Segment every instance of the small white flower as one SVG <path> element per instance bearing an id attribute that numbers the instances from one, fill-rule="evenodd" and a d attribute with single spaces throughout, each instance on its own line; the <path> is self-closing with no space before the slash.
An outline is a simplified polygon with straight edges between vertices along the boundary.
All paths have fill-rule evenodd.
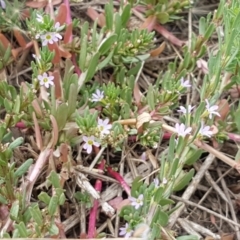
<path id="1" fill-rule="evenodd" d="M 143 194 L 140 194 L 137 199 L 133 197 L 129 197 L 130 202 L 131 200 L 131 205 L 135 207 L 136 211 L 141 206 L 143 205 Z"/>
<path id="2" fill-rule="evenodd" d="M 49 32 L 40 36 L 42 40 L 42 45 L 45 46 L 49 43 L 49 44 L 53 44 L 54 42 L 58 42 L 60 38 L 61 40 L 62 38 L 62 37 L 59 33 Z"/>
<path id="3" fill-rule="evenodd" d="M 184 137 L 192 131 L 192 128 L 191 127 L 187 127 L 186 129 L 186 127 L 183 123 L 179 124 L 180 123 L 176 123 L 175 128 L 177 132 L 178 135 Z"/>
<path id="4" fill-rule="evenodd" d="M 91 101 L 93 102 L 97 102 L 101 101 L 104 97 L 104 92 L 99 90 L 98 88 L 95 93 L 92 94 L 92 98 Z"/>
<path id="5" fill-rule="evenodd" d="M 157 178 L 156 177 L 153 181 L 153 182 L 156 188 L 157 187 L 159 186 L 159 179 Z"/>
<path id="6" fill-rule="evenodd" d="M 191 87 L 190 81 L 188 80 L 185 81 L 184 78 L 182 78 L 180 79 L 181 85 L 183 88 L 187 88 Z"/>
<path id="7" fill-rule="evenodd" d="M 125 236 L 123 237 L 128 238 L 132 236 L 133 232 L 133 230 L 129 228 L 129 224 L 127 223 L 126 222 L 125 227 L 121 227 L 120 230 L 119 235 L 121 236 Z"/>
<path id="8" fill-rule="evenodd" d="M 109 124 L 109 119 L 107 118 L 104 120 L 103 120 L 99 118 L 98 121 L 98 129 L 100 130 L 101 134 L 102 135 L 111 133 L 110 132 L 109 130 L 112 128 L 112 124 Z"/>
<path id="9" fill-rule="evenodd" d="M 47 73 L 43 73 L 43 75 L 38 75 L 37 77 L 39 81 L 40 85 L 43 85 L 47 88 L 49 88 L 50 85 L 54 85 L 53 79 L 55 78 L 52 76 L 48 76 Z"/>
<path id="10" fill-rule="evenodd" d="M 32 54 L 33 58 L 35 59 L 37 63 L 40 63 L 41 56 L 37 56 L 34 54 Z"/>
<path id="11" fill-rule="evenodd" d="M 40 14 L 36 14 L 36 19 L 39 23 L 43 23 L 44 21 L 42 20 L 44 20 L 42 16 Z"/>
<path id="12" fill-rule="evenodd" d="M 185 114 L 189 113 L 187 114 L 191 113 L 191 112 L 195 106 L 188 105 L 187 110 L 185 107 L 181 106 L 179 108 L 181 109 L 176 112 L 179 112 Z"/>
<path id="13" fill-rule="evenodd" d="M 56 22 L 54 26 L 55 31 L 57 32 L 61 30 L 61 26 L 59 22 Z"/>
<path id="14" fill-rule="evenodd" d="M 87 152 L 89 155 L 92 151 L 93 146 L 99 147 L 100 145 L 100 143 L 96 142 L 94 136 L 89 136 L 91 137 L 85 136 L 83 136 L 83 141 L 85 142 L 83 146 L 84 149 L 88 151 Z"/>
<path id="15" fill-rule="evenodd" d="M 216 105 L 210 106 L 210 104 L 208 100 L 206 98 L 205 103 L 206 101 L 206 107 L 209 114 L 209 118 L 212 119 L 212 115 L 216 115 L 220 117 L 220 114 L 216 111 L 214 110 L 218 110 L 216 109 L 220 108 Z"/>
<path id="16" fill-rule="evenodd" d="M 36 34 L 35 39 L 39 39 L 40 38 L 40 34 L 38 34 L 40 33 Z"/>
<path id="17" fill-rule="evenodd" d="M 6 9 L 6 4 L 4 0 L 0 0 L 0 5 L 2 9 Z"/>
<path id="18" fill-rule="evenodd" d="M 199 134 L 203 136 L 206 136 L 210 138 L 213 134 L 214 133 L 210 130 L 210 126 L 204 126 L 204 124 L 205 123 L 201 122 L 201 127 L 199 131 Z"/>
<path id="19" fill-rule="evenodd" d="M 168 181 L 166 181 L 168 180 L 164 177 L 162 181 L 162 184 L 165 185 L 166 185 Z"/>

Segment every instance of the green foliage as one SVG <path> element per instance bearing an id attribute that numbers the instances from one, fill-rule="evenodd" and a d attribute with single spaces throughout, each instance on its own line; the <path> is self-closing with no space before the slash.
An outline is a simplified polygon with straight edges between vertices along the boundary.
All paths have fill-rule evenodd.
<path id="1" fill-rule="evenodd" d="M 140 4 L 146 7 L 146 16 L 156 16 L 157 20 L 162 24 L 173 21 L 180 18 L 178 14 L 185 10 L 185 9 L 190 7 L 190 1 L 186 0 L 180 2 L 175 0 L 167 1 L 169 0 L 139 0 Z"/>
<path id="2" fill-rule="evenodd" d="M 55 220 L 59 215 L 59 209 L 66 201 L 63 183 L 68 179 L 74 180 L 75 157 L 72 153 L 77 154 L 79 160 L 82 150 L 84 162 L 91 161 L 91 155 L 85 158 L 85 153 L 92 154 L 93 147 L 101 146 L 103 150 L 108 147 L 108 151 L 121 151 L 131 139 L 142 149 L 149 151 L 160 147 L 162 141 L 167 141 L 167 151 L 157 151 L 156 157 L 161 167 L 154 182 L 146 183 L 140 176 L 134 180 L 131 189 L 131 195 L 139 205 L 136 209 L 133 205 L 123 207 L 120 215 L 128 224 L 131 231 L 138 229 L 142 224 L 148 227 L 147 239 L 154 240 L 161 236 L 161 229 L 167 226 L 175 203 L 169 198 L 173 192 L 183 190 L 195 175 L 194 169 L 184 167 L 193 165 L 201 156 L 204 151 L 194 146 L 194 144 L 210 138 L 221 143 L 229 136 L 228 131 L 240 131 L 239 118 L 240 114 L 239 105 L 233 105 L 230 113 L 225 120 L 214 121 L 214 116 L 218 115 L 216 103 L 224 91 L 239 83 L 239 61 L 240 3 L 236 0 L 227 4 L 224 0 L 220 1 L 218 10 L 199 21 L 199 35 L 193 33 L 190 45 L 182 48 L 182 59 L 170 62 L 166 71 L 161 72 L 155 82 L 149 82 L 145 88 L 139 81 L 145 63 L 154 47 L 154 39 L 155 33 L 140 29 L 130 30 L 128 24 L 134 4 L 145 8 L 147 17 L 153 16 L 162 24 L 175 20 L 184 9 L 189 7 L 189 1 L 143 0 L 145 1 L 130 1 L 124 5 L 122 0 L 116 12 L 111 1 L 105 5 L 105 25 L 99 30 L 96 20 L 91 27 L 88 21 L 79 26 L 76 20 L 72 21 L 75 28 L 79 28 L 69 45 L 64 42 L 59 45 L 63 50 L 70 48 L 73 55 L 71 59 L 60 59 L 58 64 L 52 63 L 55 55 L 46 45 L 40 48 L 40 54 L 31 62 L 32 74 L 32 82 L 25 81 L 17 87 L 13 86 L 6 81 L 0 81 L 0 105 L 2 117 L 0 128 L 0 203 L 9 207 L 9 217 L 14 222 L 11 238 L 37 238 L 56 235 L 60 232 Z M 37 10 L 31 11 L 29 18 L 21 22 L 16 14 L 22 10 L 22 6 L 17 0 L 12 3 L 7 3 L 7 10 L 0 9 L 1 30 L 19 29 L 29 39 L 36 41 L 47 33 L 63 33 L 65 25 L 57 26 L 49 15 Z M 194 73 L 197 65 L 206 56 L 209 41 L 216 29 L 219 40 L 219 50 L 209 53 L 208 70 L 204 74 L 203 82 L 200 89 L 195 89 L 201 101 L 198 106 L 188 106 L 178 109 L 181 96 L 189 91 L 189 87 L 195 87 Z M 23 180 L 28 171 L 39 164 L 39 160 L 46 160 L 48 156 L 43 154 L 47 149 L 51 153 L 50 164 L 56 163 L 57 171 L 53 166 L 38 195 L 39 202 L 30 202 L 29 189 Z M 31 158 L 12 162 L 15 153 L 26 140 L 21 137 L 14 139 L 11 129 L 21 122 L 27 130 L 36 132 L 33 141 L 34 152 L 40 152 L 39 159 Z M 12 62 L 10 46 L 6 50 L 0 43 L 0 70 L 4 69 Z M 89 209 L 92 207 L 92 200 L 88 192 L 78 191 L 72 195 Z M 45 85 L 47 78 L 42 82 L 38 78 L 45 73 L 53 74 L 54 80 L 50 87 Z M 214 134 L 211 127 L 215 124 L 219 132 Z M 183 236 L 177 239 L 194 239 L 194 236 Z M 10 238 L 10 234 L 3 232 L 2 236 Z M 233 76 L 228 84 L 227 76 Z M 64 74 L 59 70 L 64 65 Z M 171 124 L 177 122 L 174 129 Z M 172 117 L 179 116 L 179 121 Z M 42 173 L 38 170 L 37 178 Z M 193 77 L 188 81 L 189 75 Z M 71 60 L 76 58 L 76 63 Z"/>

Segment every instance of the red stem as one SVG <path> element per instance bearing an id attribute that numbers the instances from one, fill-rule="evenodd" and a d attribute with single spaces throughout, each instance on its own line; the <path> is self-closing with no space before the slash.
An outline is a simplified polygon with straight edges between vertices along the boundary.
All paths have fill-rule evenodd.
<path id="1" fill-rule="evenodd" d="M 71 12 L 70 7 L 69 0 L 64 0 L 64 4 L 66 5 L 67 11 L 66 23 L 69 24 L 73 23 L 72 22 Z M 81 75 L 81 71 L 78 65 L 77 66 L 76 56 L 73 52 L 72 55 L 71 59 L 73 64 L 75 68 L 75 71 L 79 77 Z M 72 42 L 73 37 L 71 33 L 71 36 L 69 38 L 69 42 Z"/>
<path id="2" fill-rule="evenodd" d="M 97 214 L 97 210 L 99 206 L 99 201 L 96 199 L 94 199 L 93 207 L 91 209 L 89 219 L 88 236 L 88 238 L 94 238 L 96 234 L 96 224 Z M 102 188 L 102 181 L 98 179 L 95 184 L 95 190 L 99 192 L 101 192 Z M 98 165 L 98 169 L 100 170 L 104 170 L 105 162 L 105 160 L 102 160 L 100 164 Z"/>
<path id="3" fill-rule="evenodd" d="M 107 170 L 109 174 L 110 175 L 119 182 L 122 187 L 130 197 L 131 193 L 131 189 L 130 188 L 123 178 L 119 173 L 115 171 L 109 166 L 108 168 L 107 166 Z"/>
<path id="4" fill-rule="evenodd" d="M 68 24 L 72 23 L 71 13 L 70 8 L 69 0 L 64 0 L 64 4 L 66 5 L 67 11 L 66 23 Z"/>

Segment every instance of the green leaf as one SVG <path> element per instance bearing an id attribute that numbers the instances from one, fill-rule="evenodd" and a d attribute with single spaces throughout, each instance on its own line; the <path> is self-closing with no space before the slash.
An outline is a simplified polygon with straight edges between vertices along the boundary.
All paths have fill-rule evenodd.
<path id="1" fill-rule="evenodd" d="M 121 16 L 122 24 L 122 28 L 125 28 L 126 27 L 131 15 L 131 6 L 130 4 L 126 4 L 124 8 Z"/>
<path id="2" fill-rule="evenodd" d="M 166 12 L 161 12 L 157 14 L 157 18 L 160 23 L 163 24 L 167 23 L 169 20 L 169 14 Z"/>
<path id="3" fill-rule="evenodd" d="M 212 36 L 213 32 L 215 29 L 215 24 L 211 23 L 208 27 L 205 33 L 203 38 L 206 40 L 207 40 Z"/>
<path id="4" fill-rule="evenodd" d="M 57 188 L 61 188 L 59 176 L 55 171 L 53 171 L 50 173 L 49 180 L 54 187 Z"/>
<path id="5" fill-rule="evenodd" d="M 66 103 L 62 103 L 62 104 L 58 106 L 55 117 L 57 122 L 58 127 L 58 131 L 61 131 L 63 129 L 66 124 L 67 119 L 68 115 L 67 112 L 68 114 L 68 105 Z"/>
<path id="6" fill-rule="evenodd" d="M 7 99 L 5 97 L 4 101 L 4 105 L 5 109 L 7 112 L 11 112 L 12 110 L 13 103 Z"/>
<path id="7" fill-rule="evenodd" d="M 2 238 L 4 239 L 5 238 L 11 238 L 10 234 L 5 232 L 2 234 Z"/>
<path id="8" fill-rule="evenodd" d="M 139 176 L 135 178 L 132 184 L 131 192 L 131 196 L 136 197 L 138 197 L 138 193 L 137 193 L 139 189 L 142 184 L 141 178 L 143 177 Z"/>
<path id="9" fill-rule="evenodd" d="M 82 71 L 85 71 L 86 62 L 87 54 L 87 40 L 88 36 L 87 35 L 83 35 L 85 36 L 83 37 L 81 43 L 81 47 L 79 61 L 79 65 Z"/>
<path id="10" fill-rule="evenodd" d="M 18 219 L 19 207 L 19 201 L 15 201 L 12 205 L 10 212 L 10 216 L 12 220 L 17 220 Z"/>
<path id="11" fill-rule="evenodd" d="M 76 108 L 77 100 L 78 90 L 75 84 L 71 84 L 70 87 L 69 93 L 68 104 L 68 117 L 69 117 L 75 112 Z"/>
<path id="12" fill-rule="evenodd" d="M 139 72 L 142 66 L 142 62 L 138 62 L 137 64 L 128 71 L 126 75 L 128 76 L 135 75 Z"/>
<path id="13" fill-rule="evenodd" d="M 113 26 L 113 19 L 114 13 L 113 4 L 112 0 L 110 0 L 110 2 L 109 3 L 105 5 L 105 12 L 106 26 L 108 30 L 112 30 Z"/>
<path id="14" fill-rule="evenodd" d="M 51 216 L 53 216 L 56 212 L 58 205 L 59 197 L 55 195 L 52 197 L 51 196 L 50 202 L 48 206 L 48 211 Z"/>
<path id="15" fill-rule="evenodd" d="M 174 184 L 173 191 L 179 191 L 183 189 L 183 188 L 187 186 L 192 179 L 194 175 L 195 172 L 194 169 L 192 169 L 187 173 L 183 174 L 179 180 L 177 177 L 176 184 Z"/>
<path id="16" fill-rule="evenodd" d="M 91 43 L 94 50 L 94 52 L 97 48 L 98 43 L 97 38 L 98 33 L 97 32 L 97 22 L 99 21 L 95 20 L 92 28 L 92 39 Z"/>
<path id="17" fill-rule="evenodd" d="M 49 205 L 51 197 L 45 192 L 42 192 L 38 195 L 38 199 L 48 205 Z"/>
<path id="18" fill-rule="evenodd" d="M 170 163 L 174 161 L 175 152 L 175 148 L 176 144 L 175 141 L 175 137 L 173 134 L 170 139 L 169 147 L 169 151 L 168 152 L 167 158 Z"/>
<path id="19" fill-rule="evenodd" d="M 204 151 L 200 149 L 195 149 L 191 148 L 193 149 L 189 148 L 191 149 L 189 150 L 187 155 L 185 159 L 186 159 L 185 164 L 189 165 L 193 165 L 200 157 Z"/>
<path id="20" fill-rule="evenodd" d="M 96 53 L 92 58 L 89 64 L 85 79 L 85 81 L 87 81 L 91 79 L 92 79 L 92 78 L 95 74 L 97 68 L 100 55 L 99 53 Z"/>
<path id="21" fill-rule="evenodd" d="M 240 116 L 240 106 L 235 113 L 234 118 L 235 116 L 235 123 L 238 130 L 240 133 L 240 120 L 239 122 Z"/>
<path id="22" fill-rule="evenodd" d="M 164 227 L 165 226 L 168 224 L 168 219 L 169 219 L 168 215 L 164 212 L 160 210 L 156 213 L 158 214 L 157 217 L 158 217 L 158 221 L 156 222 L 160 223 L 160 225 Z"/>
<path id="23" fill-rule="evenodd" d="M 59 233 L 59 229 L 54 223 L 52 224 L 51 225 L 49 229 L 50 236 L 51 235 L 57 235 Z"/>
<path id="24" fill-rule="evenodd" d="M 175 175 L 176 171 L 178 170 L 179 162 L 179 158 L 175 158 L 173 162 L 171 163 L 171 167 L 169 175 L 169 179 L 170 178 Z M 180 138 L 179 139 L 180 141 Z"/>
<path id="25" fill-rule="evenodd" d="M 33 159 L 29 159 L 25 161 L 14 173 L 14 177 L 17 178 L 15 177 L 20 177 L 22 176 L 27 172 L 29 168 L 32 164 L 33 163 Z"/>
<path id="26" fill-rule="evenodd" d="M 102 69 L 111 61 L 114 51 L 111 51 L 107 57 L 102 61 L 98 64 L 97 69 L 97 70 L 101 70 Z"/>
<path id="27" fill-rule="evenodd" d="M 5 204 L 9 203 L 8 202 L 6 198 L 1 195 L 0 196 L 0 203 Z"/>
<path id="28" fill-rule="evenodd" d="M 175 202 L 173 200 L 169 199 L 162 199 L 159 201 L 159 205 L 163 206 L 168 205 L 174 204 Z"/>
<path id="29" fill-rule="evenodd" d="M 40 226 L 44 225 L 43 224 L 43 218 L 40 210 L 38 205 L 36 203 L 36 205 L 29 207 L 29 210 L 32 217 L 35 222 Z"/>
<path id="30" fill-rule="evenodd" d="M 203 17 L 201 17 L 199 21 L 199 35 L 202 35 L 203 36 L 206 30 L 206 19 Z"/>
<path id="31" fill-rule="evenodd" d="M 159 203 L 162 198 L 163 198 L 164 188 L 163 187 L 159 187 L 155 193 L 154 196 L 154 201 L 157 203 Z"/>
<path id="32" fill-rule="evenodd" d="M 114 33 L 116 33 L 118 37 L 120 35 L 122 27 L 122 23 L 120 14 L 118 12 L 116 13 L 115 14 L 115 21 L 114 26 L 115 30 L 114 28 Z"/>
<path id="33" fill-rule="evenodd" d="M 63 205 L 65 203 L 66 199 L 66 198 L 64 193 L 62 193 L 59 198 L 59 205 Z"/>
<path id="34" fill-rule="evenodd" d="M 15 139 L 9 146 L 8 148 L 12 150 L 13 150 L 18 147 L 22 144 L 24 140 L 23 137 L 18 137 L 20 138 Z"/>
<path id="35" fill-rule="evenodd" d="M 159 226 L 159 225 L 154 222 L 152 225 L 153 225 L 152 230 L 151 236 L 151 240 L 154 239 L 159 239 L 160 238 L 161 240 L 161 230 Z"/>
<path id="36" fill-rule="evenodd" d="M 153 111 L 155 108 L 155 100 L 154 91 L 154 87 L 151 85 L 150 85 L 147 92 L 147 101 L 151 111 Z"/>
<path id="37" fill-rule="evenodd" d="M 18 114 L 20 113 L 20 109 L 21 103 L 19 95 L 18 95 L 15 100 L 15 103 L 13 109 L 13 113 Z"/>
<path id="38" fill-rule="evenodd" d="M 106 39 L 104 39 L 98 49 L 98 52 L 102 55 L 106 54 L 113 46 L 113 45 L 115 42 L 117 38 L 117 36 L 118 35 L 114 34 L 110 36 Z"/>
<path id="39" fill-rule="evenodd" d="M 4 64 L 7 64 L 8 60 L 9 61 L 11 54 L 11 48 L 9 45 L 7 49 L 5 52 L 4 56 L 2 60 Z"/>
<path id="40" fill-rule="evenodd" d="M 22 238 L 28 238 L 27 228 L 26 227 L 24 223 L 23 222 L 19 222 L 21 223 L 15 225 L 15 227 L 18 231 L 19 237 Z"/>

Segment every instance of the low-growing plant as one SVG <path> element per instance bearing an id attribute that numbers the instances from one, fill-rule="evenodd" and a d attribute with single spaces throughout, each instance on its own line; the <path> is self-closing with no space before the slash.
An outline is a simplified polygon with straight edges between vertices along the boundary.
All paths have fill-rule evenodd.
<path id="1" fill-rule="evenodd" d="M 1 1 L 0 16 L 1 41 L 0 48 L 0 70 L 4 71 L 26 50 L 35 52 L 31 57 L 32 77 L 15 87 L 5 79 L 0 79 L 0 103 L 1 111 L 0 140 L 0 203 L 5 210 L 7 219 L 1 227 L 1 237 L 24 238 L 53 237 L 61 235 L 64 231 L 61 222 L 61 209 L 70 193 L 65 188 L 67 181 L 74 182 L 72 198 L 90 210 L 88 238 L 96 237 L 96 213 L 100 203 L 104 212 L 111 215 L 115 212 L 110 205 L 101 199 L 102 181 L 100 175 L 106 173 L 116 179 L 128 195 L 130 203 L 122 208 L 118 215 L 125 221 L 118 234 L 127 237 L 136 236 L 148 239 L 162 239 L 163 233 L 174 239 L 174 232 L 168 229 L 169 218 L 176 209 L 170 196 L 175 192 L 184 189 L 194 177 L 195 171 L 191 166 L 199 159 L 203 152 L 210 152 L 229 165 L 238 169 L 238 163 L 212 147 L 220 145 L 229 139 L 237 141 L 240 128 L 238 119 L 240 112 L 239 107 L 236 103 L 229 107 L 228 99 L 224 101 L 221 95 L 239 84 L 239 47 L 238 34 L 240 30 L 240 2 L 235 0 L 231 3 L 221 0 L 218 8 L 214 13 L 200 19 L 198 35 L 193 34 L 190 44 L 182 46 L 182 58 L 169 63 L 167 70 L 160 73 L 157 79 L 145 89 L 140 88 L 138 82 L 145 63 L 159 47 L 154 39 L 156 33 L 145 29 L 130 30 L 127 25 L 133 11 L 141 11 L 142 7 L 147 8 L 146 17 L 153 16 L 161 23 L 175 20 L 178 13 L 190 5 L 188 1 L 128 1 L 120 1 L 119 9 L 115 10 L 112 1 L 106 4 L 102 15 L 91 24 L 87 22 L 79 24 L 77 20 L 71 21 L 63 12 L 71 13 L 68 4 L 61 4 L 57 12 L 46 13 L 37 9 L 29 11 L 25 3 Z M 138 176 L 129 187 L 121 175 L 104 160 L 103 153 L 106 149 L 113 152 L 123 151 L 126 142 L 131 141 L 139 145 L 142 149 L 155 151 L 163 140 L 168 142 L 167 150 L 158 154 L 157 159 L 160 167 L 150 185 L 143 176 Z M 35 131 L 31 142 L 36 157 L 17 161 L 15 155 L 25 140 L 21 137 L 14 139 L 11 129 L 16 127 L 27 132 Z M 94 188 L 82 172 L 80 163 L 76 161 L 76 153 L 87 157 L 90 167 L 99 174 Z M 209 53 L 208 63 L 203 59 L 208 53 L 208 42 L 215 32 L 218 36 L 218 49 Z M 43 170 L 46 177 L 38 187 L 38 199 L 32 199 L 32 194 L 37 182 L 40 178 Z M 6 37 L 9 33 L 13 33 L 21 49 L 16 51 Z M 202 84 L 198 84 L 193 73 L 198 67 L 204 72 Z M 190 97 L 191 93 L 199 96 L 199 103 L 193 106 Z M 184 106 L 180 100 L 188 96 Z M 195 236 L 186 236 L 180 239 L 189 239 Z M 180 119 L 173 119 L 174 114 Z"/>

